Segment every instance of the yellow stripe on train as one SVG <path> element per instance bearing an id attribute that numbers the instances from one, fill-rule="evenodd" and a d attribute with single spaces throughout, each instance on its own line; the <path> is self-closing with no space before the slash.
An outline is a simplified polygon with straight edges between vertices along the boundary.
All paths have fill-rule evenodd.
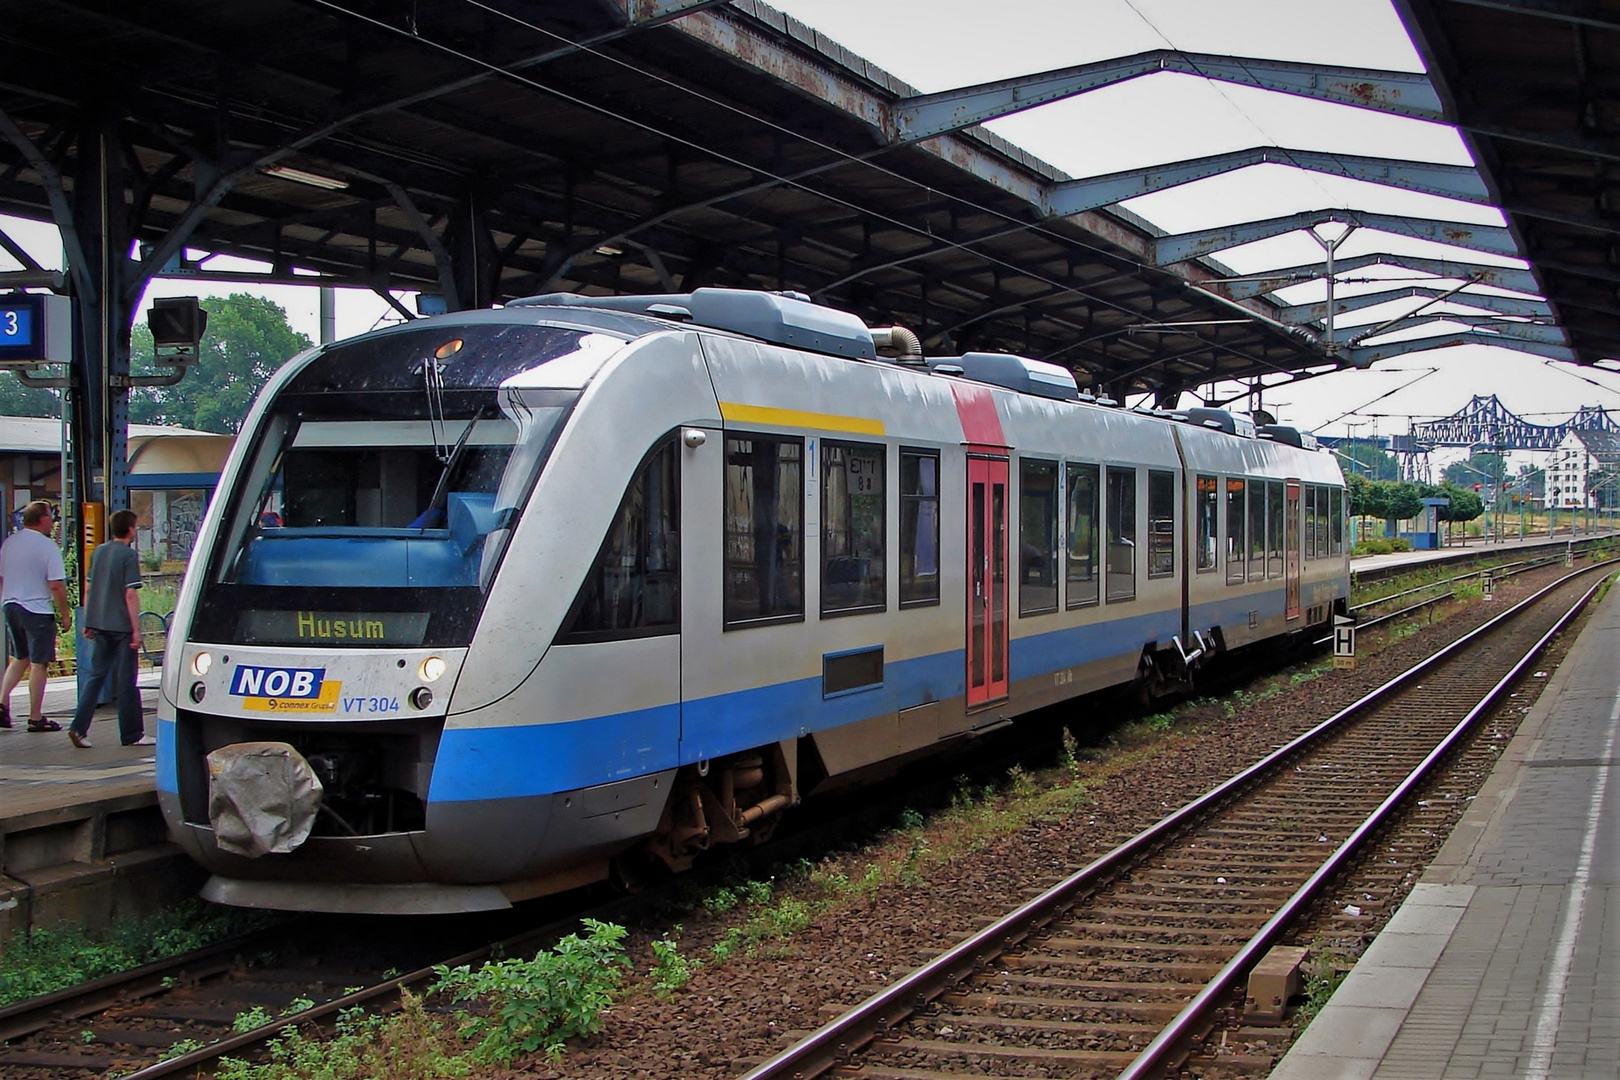
<path id="1" fill-rule="evenodd" d="M 833 431 L 880 436 L 886 434 L 882 420 L 728 402 L 720 402 L 721 416 L 729 423 L 752 424 L 776 427 L 791 427 L 815 430 Z"/>

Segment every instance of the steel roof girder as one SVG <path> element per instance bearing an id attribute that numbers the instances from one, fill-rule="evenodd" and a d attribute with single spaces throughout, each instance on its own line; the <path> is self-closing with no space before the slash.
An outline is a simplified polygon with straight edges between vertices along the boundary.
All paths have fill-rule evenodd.
<path id="1" fill-rule="evenodd" d="M 1344 353 L 1353 367 L 1361 369 L 1369 368 L 1378 361 L 1406 354 L 1460 345 L 1477 344 L 1492 345 L 1556 360 L 1575 361 L 1576 355 L 1568 346 L 1526 340 L 1508 339 L 1495 339 L 1471 329 L 1432 336 L 1352 349 Z"/>
<path id="2" fill-rule="evenodd" d="M 1374 337 L 1381 337 L 1429 325 L 1444 323 L 1467 325 L 1493 338 L 1499 336 L 1521 341 L 1531 341 L 1556 344 L 1568 344 L 1568 339 L 1562 328 L 1548 323 L 1515 322 L 1503 320 L 1493 315 L 1472 315 L 1423 312 L 1382 327 Z M 1356 340 L 1358 336 L 1367 335 L 1367 327 L 1334 328 L 1332 338 L 1335 344 L 1342 344 Z"/>
<path id="3" fill-rule="evenodd" d="M 1518 256 L 1517 246 L 1511 231 L 1504 227 L 1386 214 L 1339 210 L 1317 210 L 1276 218 L 1217 227 L 1158 238 L 1155 242 L 1155 264 L 1165 266 L 1259 240 L 1307 229 L 1329 222 L 1337 222 L 1468 249 L 1509 256 Z"/>
<path id="4" fill-rule="evenodd" d="M 1488 188 L 1474 167 L 1273 147 L 1257 147 L 1160 165 L 1056 183 L 1049 188 L 1044 209 L 1049 216 L 1065 216 L 1259 164 L 1276 164 L 1486 205 L 1492 201 Z"/>
<path id="5" fill-rule="evenodd" d="M 1526 269 L 1388 253 L 1371 253 L 1365 255 L 1335 260 L 1335 276 L 1374 265 L 1383 265 L 1414 270 L 1444 279 L 1461 281 L 1472 278 L 1476 283 L 1538 295 L 1541 287 L 1530 270 Z M 1326 263 L 1316 263 L 1279 269 L 1265 277 L 1253 276 L 1242 280 L 1218 281 L 1235 300 L 1262 295 L 1290 285 L 1325 278 Z"/>
<path id="6" fill-rule="evenodd" d="M 889 129 L 890 138 L 901 143 L 925 139 L 1153 73 L 1173 72 L 1433 121 L 1444 121 L 1443 106 L 1425 74 L 1160 50 L 1105 60 L 904 99 L 893 107 Z"/>
<path id="7" fill-rule="evenodd" d="M 1483 308 L 1504 315 L 1524 317 L 1549 317 L 1552 311 L 1546 301 L 1455 291 L 1440 285 L 1417 285 L 1335 299 L 1334 315 L 1342 314 L 1402 299 L 1417 297 L 1432 301 L 1444 295 L 1447 303 Z M 1319 302 L 1286 306 L 1277 317 L 1283 321 L 1298 324 L 1321 322 L 1327 317 L 1327 302 Z"/>

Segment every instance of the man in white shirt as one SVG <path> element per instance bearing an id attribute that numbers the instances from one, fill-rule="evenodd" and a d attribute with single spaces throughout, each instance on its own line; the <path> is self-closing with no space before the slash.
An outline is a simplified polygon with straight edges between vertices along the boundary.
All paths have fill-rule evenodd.
<path id="1" fill-rule="evenodd" d="M 3 608 L 13 657 L 0 680 L 0 727 L 12 727 L 9 705 L 11 693 L 26 673 L 29 681 L 29 731 L 61 731 L 61 725 L 41 714 L 48 664 L 56 659 L 57 626 L 52 614 L 53 604 L 65 630 L 72 627 L 72 614 L 64 585 L 65 573 L 60 550 L 50 537 L 56 523 L 50 503 L 36 500 L 23 509 L 23 527 L 0 544 L 0 604 Z"/>

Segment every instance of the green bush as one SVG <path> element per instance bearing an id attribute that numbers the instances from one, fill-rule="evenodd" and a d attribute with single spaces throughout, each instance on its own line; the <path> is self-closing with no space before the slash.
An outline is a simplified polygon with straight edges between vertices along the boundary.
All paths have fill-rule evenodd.
<path id="1" fill-rule="evenodd" d="M 442 1032 L 442 1022 L 426 1014 L 419 997 L 402 988 L 400 1011 L 390 1016 L 368 1015 L 361 1006 L 341 1011 L 332 1039 L 307 1036 L 296 1025 L 268 1043 L 269 1060 L 258 1064 L 225 1056 L 216 1072 L 217 1080 L 370 1080 L 382 1076 L 394 1080 L 439 1080 L 470 1075 L 470 1063 L 457 1055 L 457 1048 Z"/>
<path id="2" fill-rule="evenodd" d="M 433 991 L 448 994 L 455 1003 L 479 1001 L 485 1006 L 478 1012 L 458 1011 L 461 1037 L 477 1041 L 471 1056 L 480 1063 L 508 1064 L 520 1054 L 542 1049 L 555 1058 L 567 1039 L 599 1031 L 602 1012 L 611 1004 L 628 963 L 622 942 L 627 930 L 620 926 L 585 918 L 588 937 L 571 934 L 559 941 L 551 952 L 543 952 L 530 960 L 515 958 L 487 963 L 475 971 L 466 965 L 452 969 L 440 964 L 435 970 L 439 977 Z"/>

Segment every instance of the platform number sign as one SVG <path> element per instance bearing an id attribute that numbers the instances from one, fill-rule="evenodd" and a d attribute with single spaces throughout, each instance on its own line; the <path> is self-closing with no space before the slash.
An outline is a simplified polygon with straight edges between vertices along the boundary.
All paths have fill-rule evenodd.
<path id="1" fill-rule="evenodd" d="M 28 367 L 41 363 L 65 363 L 71 358 L 72 302 L 69 298 L 41 293 L 0 293 L 0 363 L 16 367 Z"/>
<path id="2" fill-rule="evenodd" d="M 1334 616 L 1333 637 L 1334 663 L 1336 668 L 1353 668 L 1355 664 L 1355 638 L 1356 630 L 1353 620 L 1345 616 Z"/>

